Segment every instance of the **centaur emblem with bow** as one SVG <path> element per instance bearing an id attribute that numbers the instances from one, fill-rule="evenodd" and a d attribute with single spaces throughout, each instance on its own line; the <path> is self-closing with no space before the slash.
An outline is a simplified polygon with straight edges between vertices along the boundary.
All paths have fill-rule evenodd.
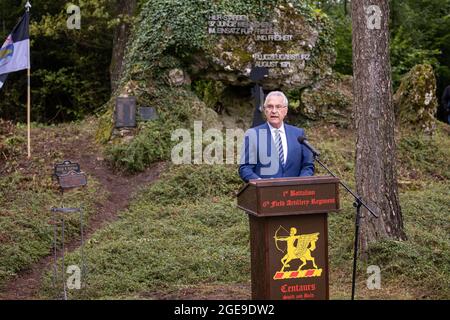
<path id="1" fill-rule="evenodd" d="M 289 262 L 296 259 L 300 259 L 302 262 L 297 271 L 301 270 L 302 267 L 306 265 L 308 261 L 312 261 L 312 263 L 315 269 L 318 269 L 314 257 L 311 256 L 311 252 L 316 249 L 316 242 L 318 241 L 320 233 L 316 233 L 301 235 L 297 235 L 297 230 L 295 227 L 291 227 L 289 233 L 284 227 L 280 225 L 276 231 L 274 236 L 276 249 L 281 252 L 286 253 L 281 260 L 282 266 L 280 272 L 284 272 L 285 267 L 290 267 Z M 286 241 L 286 249 L 282 250 L 277 244 L 281 241 Z M 279 236 L 279 234 L 283 229 L 287 235 L 283 236 Z"/>

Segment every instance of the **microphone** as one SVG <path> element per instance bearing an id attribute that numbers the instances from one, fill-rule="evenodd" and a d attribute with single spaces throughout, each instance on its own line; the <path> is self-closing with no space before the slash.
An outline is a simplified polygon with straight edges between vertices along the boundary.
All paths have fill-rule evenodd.
<path id="1" fill-rule="evenodd" d="M 320 156 L 320 152 L 319 152 L 312 146 L 308 143 L 307 139 L 303 136 L 299 136 L 297 140 L 298 140 L 299 143 L 304 145 L 305 146 L 312 152 L 314 156 Z"/>

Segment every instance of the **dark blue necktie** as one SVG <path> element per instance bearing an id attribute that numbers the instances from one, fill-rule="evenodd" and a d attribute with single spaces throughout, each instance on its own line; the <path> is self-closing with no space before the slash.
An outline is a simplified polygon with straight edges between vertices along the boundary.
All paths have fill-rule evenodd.
<path id="1" fill-rule="evenodd" d="M 281 130 L 277 129 L 275 131 L 275 140 L 278 151 L 279 159 L 283 167 L 284 165 L 284 155 L 282 142 L 281 138 L 280 131 Z"/>

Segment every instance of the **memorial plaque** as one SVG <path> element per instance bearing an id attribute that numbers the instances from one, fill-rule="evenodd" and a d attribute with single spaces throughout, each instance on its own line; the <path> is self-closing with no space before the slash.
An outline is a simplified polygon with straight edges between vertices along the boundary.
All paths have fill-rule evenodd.
<path id="1" fill-rule="evenodd" d="M 250 79 L 253 81 L 257 82 L 262 80 L 267 77 L 268 77 L 269 73 L 268 69 L 264 67 L 255 67 L 251 70 L 250 75 Z"/>
<path id="2" fill-rule="evenodd" d="M 66 174 L 72 171 L 78 172 L 82 171 L 80 169 L 80 165 L 77 163 L 72 163 L 71 161 L 67 160 L 66 160 L 61 163 L 59 163 L 55 164 L 54 169 L 54 175 L 58 177 L 64 174 Z"/>
<path id="3" fill-rule="evenodd" d="M 140 107 L 139 110 L 139 114 L 140 120 L 145 121 L 155 120 L 158 119 L 158 115 L 155 108 L 153 107 Z"/>
<path id="4" fill-rule="evenodd" d="M 87 178 L 85 174 L 86 173 L 81 172 L 71 171 L 70 173 L 64 174 L 58 176 L 58 181 L 62 189 L 67 189 L 85 186 L 87 183 Z"/>
<path id="5" fill-rule="evenodd" d="M 117 97 L 116 101 L 115 114 L 115 128 L 126 127 L 136 127 L 136 97 Z"/>

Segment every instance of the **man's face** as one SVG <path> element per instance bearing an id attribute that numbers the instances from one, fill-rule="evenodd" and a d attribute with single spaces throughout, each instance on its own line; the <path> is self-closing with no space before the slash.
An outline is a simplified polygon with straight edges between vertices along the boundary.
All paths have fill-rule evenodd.
<path id="1" fill-rule="evenodd" d="M 264 112 L 267 119 L 271 126 L 275 128 L 280 128 L 287 113 L 287 106 L 284 105 L 284 100 L 282 96 L 270 96 L 266 103 L 264 107 Z"/>

